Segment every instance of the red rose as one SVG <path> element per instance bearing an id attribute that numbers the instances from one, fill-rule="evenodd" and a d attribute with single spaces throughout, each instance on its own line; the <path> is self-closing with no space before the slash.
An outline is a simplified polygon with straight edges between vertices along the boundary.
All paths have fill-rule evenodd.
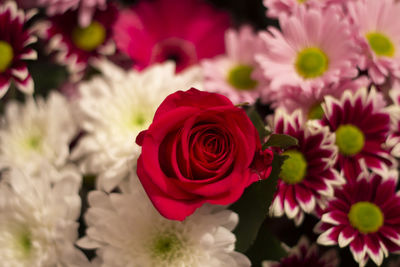
<path id="1" fill-rule="evenodd" d="M 241 108 L 235 107 L 229 99 L 219 94 L 203 92 L 193 88 L 185 92 L 179 91 L 168 96 L 159 107 L 148 130 L 141 132 L 135 141 L 142 147 L 142 152 L 138 160 L 137 169 L 138 176 L 144 188 L 154 205 L 162 215 L 169 219 L 182 220 L 191 214 L 205 202 L 224 205 L 235 202 L 242 194 L 244 189 L 259 178 L 260 166 L 255 169 L 251 167 L 256 154 L 259 158 L 261 145 L 257 131 L 245 113 Z M 263 173 L 270 172 L 272 155 L 268 150 L 269 166 L 265 166 Z"/>

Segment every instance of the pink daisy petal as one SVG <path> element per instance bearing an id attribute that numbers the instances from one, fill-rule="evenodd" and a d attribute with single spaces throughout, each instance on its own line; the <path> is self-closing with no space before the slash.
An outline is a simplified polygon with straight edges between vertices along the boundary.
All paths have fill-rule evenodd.
<path id="1" fill-rule="evenodd" d="M 391 19 L 399 14 L 400 10 L 400 5 L 397 1 L 391 0 L 369 0 L 367 1 L 363 0 L 361 1 L 349 1 L 347 5 L 348 13 L 352 22 L 354 30 L 354 39 L 362 49 L 363 53 L 360 57 L 359 62 L 360 68 L 368 70 L 369 75 L 374 82 L 378 84 L 384 83 L 388 77 L 392 75 L 398 78 L 400 77 L 400 53 L 398 52 L 400 48 L 400 21 Z M 383 42 L 386 46 L 379 46 Z"/>
<path id="2" fill-rule="evenodd" d="M 342 81 L 350 78 L 354 78 L 357 74 L 357 70 L 355 64 L 357 53 L 354 42 L 350 37 L 350 27 L 347 22 L 341 18 L 341 14 L 334 8 L 329 8 L 325 10 L 311 9 L 307 10 L 305 7 L 299 7 L 293 15 L 288 17 L 284 16 L 280 17 L 280 24 L 282 33 L 274 29 L 269 29 L 269 33 L 264 33 L 260 36 L 265 43 L 265 50 L 256 56 L 257 61 L 259 62 L 266 80 L 270 81 L 269 89 L 271 94 L 279 94 L 283 95 L 290 90 L 297 90 L 291 88 L 298 88 L 303 92 L 307 94 L 314 94 L 330 84 L 337 84 Z M 311 61 L 316 63 L 308 65 Z"/>
<path id="3" fill-rule="evenodd" d="M 241 27 L 238 31 L 231 29 L 226 32 L 225 39 L 226 55 L 222 55 L 213 59 L 203 60 L 202 65 L 204 76 L 204 84 L 205 90 L 222 94 L 228 97 L 233 103 L 241 103 L 245 102 L 254 103 L 261 94 L 265 86 L 264 82 L 255 75 L 258 66 L 255 61 L 254 55 L 261 51 L 263 44 L 260 38 L 253 31 L 250 26 L 246 25 Z"/>

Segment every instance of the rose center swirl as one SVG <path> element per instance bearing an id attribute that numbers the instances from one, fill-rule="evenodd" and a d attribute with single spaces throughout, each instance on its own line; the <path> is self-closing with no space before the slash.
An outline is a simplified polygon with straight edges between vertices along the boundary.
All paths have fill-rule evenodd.
<path id="1" fill-rule="evenodd" d="M 395 53 L 395 47 L 390 39 L 390 38 L 383 34 L 378 32 L 371 32 L 365 35 L 371 48 L 376 55 L 380 56 L 393 57 Z"/>
<path id="2" fill-rule="evenodd" d="M 227 78 L 228 83 L 238 90 L 249 90 L 253 89 L 257 86 L 258 82 L 256 80 L 252 79 L 251 75 L 253 71 L 254 67 L 247 65 L 237 65 L 232 68 L 229 72 Z"/>
<path id="3" fill-rule="evenodd" d="M 1 73 L 8 69 L 12 62 L 14 57 L 14 52 L 12 47 L 8 42 L 2 41 L 0 39 L 0 73 Z"/>
<path id="4" fill-rule="evenodd" d="M 85 51 L 89 52 L 94 50 L 98 48 L 102 44 L 103 44 L 106 38 L 106 31 L 103 25 L 97 21 L 93 21 L 89 26 L 83 28 L 79 27 L 75 27 L 72 32 L 72 36 L 71 37 L 74 44 L 79 48 Z"/>
<path id="5" fill-rule="evenodd" d="M 210 129 L 202 130 L 195 133 L 190 143 L 194 153 L 195 158 L 200 161 L 206 163 L 216 163 L 219 161 L 224 159 L 227 151 L 226 150 L 230 144 L 229 139 L 224 132 L 219 129 L 212 128 Z"/>
<path id="6" fill-rule="evenodd" d="M 351 156 L 355 155 L 360 152 L 363 148 L 365 143 L 365 137 L 362 131 L 356 126 L 349 124 L 340 125 L 336 131 L 336 143 L 339 149 L 340 153 L 347 156 Z"/>
<path id="7" fill-rule="evenodd" d="M 307 79 L 311 78 L 315 78 L 321 76 L 325 73 L 328 68 L 329 64 L 329 60 L 326 54 L 320 49 L 316 47 L 310 47 L 302 50 L 298 53 L 295 63 L 295 68 L 298 74 L 304 78 Z"/>
<path id="8" fill-rule="evenodd" d="M 300 182 L 305 178 L 307 169 L 307 162 L 303 154 L 300 152 L 296 150 L 289 150 L 282 153 L 282 155 L 285 155 L 289 157 L 284 161 L 284 162 L 281 168 L 280 176 L 279 177 L 285 182 L 289 184 L 295 184 Z"/>
<path id="9" fill-rule="evenodd" d="M 351 225 L 359 231 L 364 234 L 373 233 L 377 232 L 383 224 L 384 220 L 383 214 L 381 210 L 378 206 L 373 203 L 365 201 L 361 201 L 356 203 L 352 205 L 348 214 L 348 217 Z"/>

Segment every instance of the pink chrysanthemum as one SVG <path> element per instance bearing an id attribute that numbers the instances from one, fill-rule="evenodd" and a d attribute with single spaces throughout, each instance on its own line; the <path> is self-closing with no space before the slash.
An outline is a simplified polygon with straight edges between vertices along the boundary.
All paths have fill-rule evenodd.
<path id="1" fill-rule="evenodd" d="M 250 26 L 243 26 L 237 31 L 231 29 L 226 32 L 225 39 L 226 55 L 219 56 L 214 59 L 204 60 L 202 64 L 204 76 L 204 84 L 205 90 L 222 94 L 228 97 L 232 102 L 236 103 L 245 102 L 254 103 L 261 94 L 263 86 L 260 82 L 254 78 L 254 71 L 257 66 L 254 55 L 262 50 L 261 48 L 263 44 L 259 37 L 253 31 Z"/>
<path id="2" fill-rule="evenodd" d="M 267 8 L 267 16 L 273 18 L 278 18 L 284 15 L 289 16 L 293 13 L 295 9 L 302 5 L 306 6 L 308 8 L 326 8 L 332 5 L 341 5 L 346 0 L 264 0 L 263 2 L 265 7 Z"/>
<path id="3" fill-rule="evenodd" d="M 385 166 L 394 166 L 395 162 L 388 150 L 383 147 L 389 134 L 390 124 L 390 117 L 388 113 L 385 109 L 385 103 L 382 95 L 373 88 L 369 92 L 365 87 L 356 92 L 346 91 L 339 100 L 329 96 L 325 98 L 325 102 L 322 105 L 324 112 L 324 116 L 322 123 L 329 126 L 330 130 L 336 134 L 336 144 L 339 148 L 338 165 L 344 172 L 346 177 L 356 177 L 356 173 L 360 171 L 360 159 L 364 159 L 368 167 L 374 169 L 380 169 Z"/>
<path id="4" fill-rule="evenodd" d="M 15 2 L 10 1 L 0 5 L 0 99 L 6 93 L 12 81 L 13 81 L 17 88 L 25 93 L 29 94 L 33 93 L 34 87 L 33 81 L 24 60 L 33 59 L 37 59 L 37 52 L 27 46 L 36 41 L 35 37 L 31 35 L 29 30 L 25 29 L 25 24 L 29 17 L 21 10 L 17 9 Z"/>
<path id="5" fill-rule="evenodd" d="M 395 170 L 386 170 L 378 173 L 370 173 L 365 168 L 355 179 L 357 182 L 345 184 L 342 188 L 335 190 L 335 198 L 329 202 L 328 207 L 324 212 L 320 221 L 315 228 L 316 232 L 322 233 L 317 240 L 321 245 L 334 245 L 338 244 L 341 248 L 349 245 L 354 258 L 361 266 L 365 265 L 370 257 L 378 266 L 382 263 L 384 257 L 387 257 L 389 252 L 400 251 L 400 195 L 396 192 L 396 188 L 398 180 L 398 172 Z"/>
<path id="6" fill-rule="evenodd" d="M 358 53 L 355 49 L 354 42 L 350 37 L 350 27 L 346 20 L 342 20 L 341 13 L 334 8 L 329 8 L 325 10 L 313 9 L 308 10 L 301 5 L 291 17 L 283 16 L 279 19 L 282 32 L 273 27 L 268 28 L 269 32 L 264 32 L 259 35 L 265 43 L 266 50 L 261 54 L 255 56 L 260 64 L 266 79 L 270 81 L 269 89 L 273 92 L 284 90 L 288 87 L 298 87 L 306 92 L 310 92 L 343 80 L 355 77 L 358 72 L 354 63 Z"/>
<path id="7" fill-rule="evenodd" d="M 302 109 L 303 114 L 307 114 L 307 119 L 322 119 L 323 115 L 323 110 L 321 105 L 324 100 L 324 97 L 328 96 L 328 95 L 339 99 L 345 90 L 350 90 L 354 92 L 360 88 L 367 87 L 370 83 L 369 79 L 364 76 L 358 78 L 353 80 L 351 79 L 343 80 L 336 84 L 330 86 L 326 86 L 317 90 L 313 92 L 306 92 L 301 90 L 301 88 L 297 88 L 293 87 L 289 88 L 285 91 L 283 90 L 278 92 L 273 96 L 269 96 L 269 100 L 270 99 L 277 101 L 272 105 L 275 106 L 284 108 L 290 112 L 292 112 L 297 109 Z"/>
<path id="8" fill-rule="evenodd" d="M 154 1 L 141 1 L 130 10 L 122 11 L 115 26 L 115 34 L 114 38 L 118 48 L 130 56 L 135 63 L 134 67 L 138 69 L 142 69 L 154 63 L 172 60 L 176 62 L 176 68 L 178 72 L 189 66 L 195 64 L 204 58 L 210 58 L 220 54 L 224 53 L 224 34 L 230 25 L 230 18 L 228 13 L 216 10 L 214 7 L 201 0 L 156 0 Z"/>
<path id="9" fill-rule="evenodd" d="M 375 83 L 380 84 L 384 82 L 387 77 L 394 76 L 400 79 L 400 20 L 396 19 L 400 13 L 400 3 L 394 0 L 362 0 L 358 1 L 349 1 L 348 6 L 348 13 L 355 29 L 355 38 L 362 49 L 363 53 L 359 59 L 359 65 L 361 69 L 367 69 L 370 76 Z"/>
<path id="10" fill-rule="evenodd" d="M 334 187 L 343 184 L 345 181 L 334 168 L 337 156 L 337 148 L 335 145 L 335 137 L 329 131 L 328 127 L 323 127 L 315 121 L 310 121 L 304 125 L 301 112 L 298 110 L 290 115 L 281 110 L 277 110 L 274 119 L 274 132 L 282 134 L 287 134 L 298 139 L 298 146 L 290 147 L 281 154 L 288 156 L 283 164 L 279 177 L 277 190 L 270 208 L 270 213 L 275 216 L 281 216 L 285 213 L 289 218 L 294 219 L 297 226 L 301 223 L 304 217 L 304 212 L 309 213 L 314 212 L 317 205 L 323 208 L 327 197 L 333 197 Z"/>
<path id="11" fill-rule="evenodd" d="M 313 243 L 310 247 L 310 243 L 306 236 L 302 236 L 296 246 L 292 248 L 286 248 L 288 255 L 282 259 L 278 262 L 270 261 L 264 261 L 262 266 L 265 267 L 303 267 L 337 267 L 339 264 L 339 259 L 336 250 L 332 249 L 322 254 L 319 252 L 317 244 Z"/>
<path id="12" fill-rule="evenodd" d="M 91 59 L 114 53 L 115 47 L 112 37 L 112 27 L 117 18 L 117 10 L 111 3 L 106 10 L 97 10 L 94 15 L 93 20 L 89 26 L 81 28 L 77 23 L 78 11 L 68 11 L 61 15 L 57 15 L 35 25 L 36 30 L 40 37 L 48 41 L 48 48 L 49 52 L 56 51 L 55 60 L 62 65 L 66 65 L 68 69 L 73 75 L 72 79 L 76 80 L 81 77 L 88 64 Z"/>

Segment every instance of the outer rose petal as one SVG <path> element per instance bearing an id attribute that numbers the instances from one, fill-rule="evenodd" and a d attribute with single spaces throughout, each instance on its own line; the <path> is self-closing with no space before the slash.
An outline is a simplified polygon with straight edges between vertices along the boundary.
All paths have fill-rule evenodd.
<path id="1" fill-rule="evenodd" d="M 168 195 L 161 191 L 158 186 L 152 183 L 152 177 L 147 174 L 143 168 L 138 168 L 137 173 L 144 188 L 155 208 L 165 217 L 172 220 L 178 220 L 182 221 L 190 214 L 191 214 L 206 201 L 196 200 L 173 199 Z M 142 165 L 142 156 L 140 156 L 138 160 L 138 165 Z M 180 211 L 178 212 L 170 212 L 172 211 Z"/>
<path id="2" fill-rule="evenodd" d="M 233 106 L 232 102 L 227 98 L 221 95 L 205 92 L 200 95 L 198 94 L 199 90 L 192 88 L 187 91 L 178 91 L 175 93 L 168 96 L 161 104 L 157 110 L 154 117 L 154 121 L 158 120 L 160 115 L 170 111 L 179 107 L 185 106 L 196 107 L 202 109 L 207 109 L 211 107 L 229 106 Z"/>

